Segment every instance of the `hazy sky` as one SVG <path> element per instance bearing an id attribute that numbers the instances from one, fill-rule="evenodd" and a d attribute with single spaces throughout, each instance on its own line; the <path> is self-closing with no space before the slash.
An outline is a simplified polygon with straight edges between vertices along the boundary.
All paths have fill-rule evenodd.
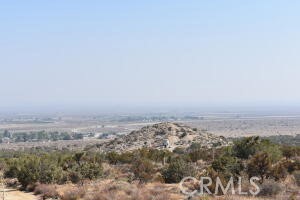
<path id="1" fill-rule="evenodd" d="M 95 1 L 55 0 L 17 1 L 0 1 L 0 108 L 42 105 L 98 105 L 155 104 L 176 105 L 182 104 L 191 105 L 245 105 L 268 104 L 285 105 L 300 104 L 300 1 L 253 0 L 249 1 L 198 1 L 167 0 L 135 1 Z"/>

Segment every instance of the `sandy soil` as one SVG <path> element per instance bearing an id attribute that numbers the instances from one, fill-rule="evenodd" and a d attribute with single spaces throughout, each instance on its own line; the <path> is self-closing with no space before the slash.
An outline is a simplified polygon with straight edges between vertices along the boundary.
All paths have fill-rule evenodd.
<path id="1" fill-rule="evenodd" d="M 38 197 L 34 195 L 32 194 L 34 193 L 29 193 L 20 191 L 13 189 L 5 189 L 5 200 L 38 200 Z M 2 199 L 3 195 L 2 190 L 0 193 L 0 199 Z"/>

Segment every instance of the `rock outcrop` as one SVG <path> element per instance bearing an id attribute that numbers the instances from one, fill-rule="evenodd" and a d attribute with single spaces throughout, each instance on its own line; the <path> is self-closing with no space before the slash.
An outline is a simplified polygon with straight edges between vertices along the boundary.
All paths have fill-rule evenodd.
<path id="1" fill-rule="evenodd" d="M 178 147 L 185 148 L 189 147 L 192 143 L 196 143 L 200 144 L 203 148 L 209 148 L 228 145 L 228 141 L 224 137 L 215 135 L 195 129 L 189 127 L 181 124 L 175 123 L 166 122 L 162 123 L 156 124 L 144 127 L 137 131 L 133 131 L 129 134 L 120 136 L 108 142 L 101 145 L 101 149 L 104 151 L 128 151 L 145 147 L 161 149 L 167 149 L 171 151 Z"/>

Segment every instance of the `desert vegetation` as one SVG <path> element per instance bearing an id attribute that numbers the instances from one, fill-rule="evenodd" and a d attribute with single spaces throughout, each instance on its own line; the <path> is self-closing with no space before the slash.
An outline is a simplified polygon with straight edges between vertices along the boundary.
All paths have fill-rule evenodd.
<path id="1" fill-rule="evenodd" d="M 84 136 L 89 137 L 93 137 L 95 133 L 84 133 L 86 134 L 80 133 L 71 133 L 65 132 L 49 131 L 51 132 L 41 131 L 22 132 L 12 133 L 8 130 L 4 130 L 4 132 L 0 134 L 0 142 L 4 143 L 21 142 L 35 142 L 48 141 L 69 140 L 78 140 L 83 139 Z"/>
<path id="2" fill-rule="evenodd" d="M 64 200 L 77 199 L 95 200 L 102 199 L 134 199 L 144 194 L 157 196 L 157 199 L 171 199 L 177 195 L 181 195 L 175 185 L 187 176 L 199 177 L 205 175 L 212 177 L 221 177 L 224 182 L 232 177 L 237 181 L 240 176 L 248 180 L 252 175 L 260 177 L 259 184 L 261 188 L 260 196 L 275 196 L 287 190 L 282 185 L 287 179 L 291 179 L 288 190 L 299 189 L 300 155 L 300 147 L 275 144 L 268 140 L 257 137 L 249 137 L 236 140 L 232 146 L 225 146 L 220 148 L 208 149 L 194 143 L 187 148 L 178 148 L 173 151 L 145 148 L 117 153 L 113 151 L 104 153 L 92 151 L 57 151 L 47 152 L 42 150 L 20 151 L 1 151 L 1 169 L 8 180 L 17 180 L 23 190 L 31 190 L 45 199 L 50 198 L 59 198 Z M 148 187 L 152 184 L 160 184 L 160 189 L 172 184 L 174 191 L 168 192 L 164 189 L 160 190 Z M 73 188 L 62 192 L 58 189 L 67 185 Z M 176 195 L 171 198 L 172 194 Z M 292 191 L 289 195 L 293 195 Z"/>

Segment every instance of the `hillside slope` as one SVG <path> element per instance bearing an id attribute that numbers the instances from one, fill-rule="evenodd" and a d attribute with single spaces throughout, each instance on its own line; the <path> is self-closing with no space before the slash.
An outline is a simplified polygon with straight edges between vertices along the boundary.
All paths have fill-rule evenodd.
<path id="1" fill-rule="evenodd" d="M 182 124 L 176 123 L 165 122 L 163 123 L 156 124 L 144 127 L 137 131 L 133 131 L 127 135 L 123 135 L 107 143 L 104 143 L 101 147 L 102 150 L 107 151 L 124 151 L 132 150 L 144 147 L 173 150 L 177 147 L 187 148 L 193 143 L 198 143 L 202 146 L 208 148 L 215 146 L 221 146 L 228 145 L 228 141 L 224 137 L 215 135 L 195 129 L 189 127 Z"/>

